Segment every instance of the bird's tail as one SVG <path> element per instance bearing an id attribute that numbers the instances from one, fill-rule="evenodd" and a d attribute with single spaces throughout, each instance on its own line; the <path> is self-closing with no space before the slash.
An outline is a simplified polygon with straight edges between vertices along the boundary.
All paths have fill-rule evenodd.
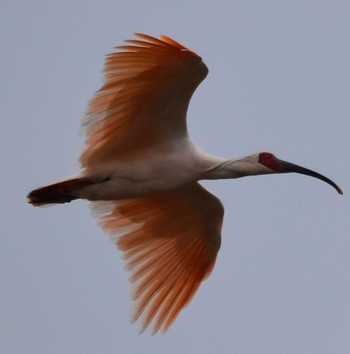
<path id="1" fill-rule="evenodd" d="M 27 197 L 28 198 L 28 202 L 35 206 L 40 206 L 49 204 L 64 203 L 70 202 L 73 200 L 78 199 L 78 197 L 74 195 L 74 191 L 80 188 L 87 186 L 91 184 L 91 180 L 84 178 L 74 178 L 59 182 L 46 186 L 36 189 L 30 192 Z"/>

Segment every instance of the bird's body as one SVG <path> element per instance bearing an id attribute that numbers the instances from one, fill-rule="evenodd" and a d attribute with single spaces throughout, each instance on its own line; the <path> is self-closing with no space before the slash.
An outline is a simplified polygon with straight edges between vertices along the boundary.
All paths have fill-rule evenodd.
<path id="1" fill-rule="evenodd" d="M 196 292 L 200 284 L 210 273 L 214 265 L 221 241 L 221 229 L 223 218 L 223 207 L 220 201 L 199 184 L 198 180 L 236 178 L 250 175 L 295 172 L 316 177 L 330 184 L 341 194 L 340 189 L 334 182 L 315 172 L 278 159 L 270 153 L 258 153 L 238 159 L 225 159 L 207 154 L 196 145 L 188 134 L 186 120 L 187 109 L 192 95 L 199 83 L 206 77 L 208 71 L 200 56 L 164 35 L 159 39 L 137 33 L 139 40 L 128 40 L 129 45 L 118 47 L 119 51 L 107 56 L 104 72 L 104 84 L 89 103 L 83 125 L 86 136 L 86 145 L 80 159 L 82 171 L 75 176 L 35 190 L 28 195 L 29 202 L 37 206 L 46 204 L 63 203 L 81 198 L 92 201 L 94 212 L 103 228 L 111 233 L 123 254 L 134 285 L 133 299 L 136 303 L 134 321 L 143 315 L 142 330 L 152 323 L 154 332 L 167 329 Z"/>
<path id="2" fill-rule="evenodd" d="M 81 192 L 82 193 L 79 197 L 91 200 L 112 200 L 132 198 L 164 191 L 171 189 L 177 188 L 185 184 L 199 180 L 204 178 L 207 171 L 218 163 L 224 161 L 223 159 L 206 154 L 197 147 L 189 137 L 185 137 L 175 141 L 171 144 L 148 149 L 132 156 L 126 155 L 116 161 L 110 161 L 105 164 L 101 164 L 98 169 L 87 169 L 82 172 L 81 177 L 97 179 L 101 183 L 85 187 Z"/>

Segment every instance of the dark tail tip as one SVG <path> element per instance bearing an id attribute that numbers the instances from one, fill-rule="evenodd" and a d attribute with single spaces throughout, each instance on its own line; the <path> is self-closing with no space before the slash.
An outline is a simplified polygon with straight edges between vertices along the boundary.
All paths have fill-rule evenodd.
<path id="1" fill-rule="evenodd" d="M 27 196 L 28 202 L 34 206 L 40 206 L 48 204 L 65 203 L 70 202 L 75 199 L 77 199 L 77 197 L 65 194 L 61 194 L 60 192 L 55 189 L 49 188 L 52 186 L 48 186 L 31 191 Z"/>
<path id="2" fill-rule="evenodd" d="M 75 179 L 67 180 L 50 185 L 39 188 L 32 191 L 27 195 L 28 202 L 35 206 L 40 206 L 48 204 L 54 204 L 61 203 L 59 204 L 70 202 L 73 200 L 78 199 L 78 197 L 74 196 L 73 193 L 77 188 L 86 186 L 91 183 L 85 179 L 79 178 Z"/>

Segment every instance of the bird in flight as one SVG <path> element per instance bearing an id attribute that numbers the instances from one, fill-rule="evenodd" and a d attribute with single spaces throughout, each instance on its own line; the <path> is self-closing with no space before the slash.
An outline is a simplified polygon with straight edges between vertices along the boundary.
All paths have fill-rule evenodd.
<path id="1" fill-rule="evenodd" d="M 127 44 L 117 47 L 117 51 L 106 57 L 103 84 L 89 102 L 82 125 L 86 137 L 84 150 L 80 158 L 82 170 L 74 176 L 34 190 L 28 194 L 28 202 L 35 206 L 70 202 L 76 199 L 86 199 L 92 202 L 92 209 L 101 227 L 109 233 L 123 254 L 133 287 L 132 299 L 135 303 L 133 321 L 140 319 L 142 331 L 150 325 L 154 333 L 167 330 L 179 313 L 190 302 L 203 280 L 212 272 L 220 245 L 224 208 L 218 199 L 197 182 L 203 180 L 238 178 L 244 176 L 294 172 L 318 178 L 335 188 L 342 195 L 341 189 L 332 181 L 319 173 L 279 159 L 269 152 L 263 152 L 236 159 L 225 159 L 208 154 L 199 148 L 188 134 L 186 122 L 187 109 L 192 95 L 197 87 L 207 75 L 208 69 L 200 57 L 188 48 L 165 36 L 158 38 L 136 33 L 137 39 L 127 40 Z"/>

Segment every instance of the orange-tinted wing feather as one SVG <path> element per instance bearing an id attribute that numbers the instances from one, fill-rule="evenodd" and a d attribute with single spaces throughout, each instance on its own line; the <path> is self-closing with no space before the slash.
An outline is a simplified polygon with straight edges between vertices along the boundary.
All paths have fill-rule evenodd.
<path id="1" fill-rule="evenodd" d="M 163 36 L 158 39 L 142 34 L 135 34 L 140 40 L 127 40 L 128 45 L 117 47 L 118 51 L 107 56 L 104 69 L 104 84 L 90 101 L 82 124 L 86 137 L 86 146 L 80 159 L 83 166 L 88 167 L 117 158 L 121 154 L 131 154 L 145 148 L 159 144 L 172 138 L 187 134 L 186 121 L 186 114 L 188 105 L 193 92 L 207 74 L 207 68 L 199 56 L 171 39 Z"/>
<path id="2" fill-rule="evenodd" d="M 210 273 L 214 265 L 221 240 L 221 230 L 223 215 L 223 208 L 220 201 L 197 183 L 193 183 L 177 189 L 154 195 L 114 202 L 94 202 L 94 211 L 99 219 L 100 225 L 108 232 L 120 234 L 116 241 L 119 248 L 123 253 L 127 268 L 130 272 L 130 281 L 134 286 L 133 299 L 136 303 L 133 321 L 142 316 L 142 330 L 146 329 L 148 325 L 152 324 L 154 333 L 159 330 L 166 331 L 178 314 L 189 302 L 197 290 L 200 284 Z"/>

